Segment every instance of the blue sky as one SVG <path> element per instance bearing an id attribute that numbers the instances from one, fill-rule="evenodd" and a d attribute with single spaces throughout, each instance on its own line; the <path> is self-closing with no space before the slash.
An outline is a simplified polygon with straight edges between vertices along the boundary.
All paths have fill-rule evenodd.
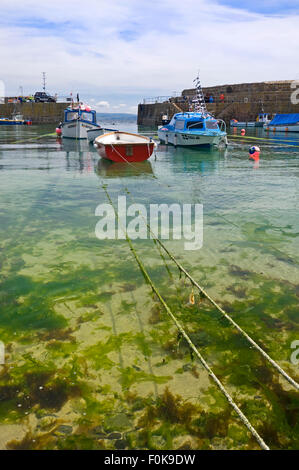
<path id="1" fill-rule="evenodd" d="M 219 0 L 218 2 L 219 4 L 235 8 L 240 8 L 248 11 L 271 15 L 285 15 L 286 13 L 295 12 L 298 14 L 299 8 L 299 4 L 298 0 L 254 0 L 250 1 L 246 0 L 245 1 L 233 0 Z"/>
<path id="2" fill-rule="evenodd" d="M 193 79 L 199 68 L 203 85 L 291 79 L 298 79 L 299 7 L 298 0 L 262 0 L 258 1 L 216 0 L 91 0 L 63 0 L 59 2 L 30 0 L 12 0 L 1 5 L 0 38 L 1 79 L 5 83 L 7 95 L 18 94 L 22 85 L 25 95 L 41 89 L 41 72 L 46 71 L 48 91 L 62 95 L 79 92 L 81 97 L 102 112 L 136 112 L 137 104 L 145 97 L 167 95 L 192 86 Z"/>

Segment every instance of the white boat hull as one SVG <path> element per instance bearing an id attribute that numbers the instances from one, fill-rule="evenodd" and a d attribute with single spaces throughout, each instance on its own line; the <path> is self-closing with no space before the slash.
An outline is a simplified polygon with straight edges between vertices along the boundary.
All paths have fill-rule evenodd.
<path id="1" fill-rule="evenodd" d="M 264 130 L 268 131 L 281 132 L 299 132 L 299 125 L 288 125 L 290 126 L 285 125 L 281 126 L 282 125 L 270 126 L 266 124 L 264 126 Z"/>
<path id="2" fill-rule="evenodd" d="M 235 123 L 231 122 L 230 125 L 230 127 L 256 127 L 258 123 L 256 122 L 237 122 Z"/>
<path id="3" fill-rule="evenodd" d="M 87 133 L 87 137 L 90 142 L 94 142 L 95 139 L 100 136 L 104 134 L 113 132 L 117 132 L 119 131 L 115 129 L 111 129 L 105 128 L 97 127 L 94 129 L 88 130 Z"/>
<path id="4" fill-rule="evenodd" d="M 102 135 L 105 131 L 103 128 L 95 128 L 87 131 L 87 137 L 90 142 L 93 142 L 98 136 Z"/>
<path id="5" fill-rule="evenodd" d="M 161 141 L 167 144 L 171 144 L 175 146 L 197 146 L 208 145 L 212 146 L 214 145 L 218 146 L 220 143 L 225 141 L 225 135 L 209 135 L 199 134 L 177 133 L 161 131 L 159 128 L 158 130 L 158 136 Z"/>
<path id="6" fill-rule="evenodd" d="M 85 122 L 78 120 L 74 121 L 72 121 L 64 123 L 63 122 L 62 129 L 62 137 L 68 138 L 81 139 L 87 139 L 87 131 L 90 130 L 94 129 L 98 129 L 98 126 L 94 125 L 95 124 Z"/>

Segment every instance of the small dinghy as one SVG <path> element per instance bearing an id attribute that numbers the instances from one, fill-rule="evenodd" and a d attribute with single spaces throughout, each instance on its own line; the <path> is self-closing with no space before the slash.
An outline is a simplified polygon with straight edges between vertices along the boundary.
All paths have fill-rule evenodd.
<path id="1" fill-rule="evenodd" d="M 100 126 L 98 127 L 93 129 L 87 130 L 87 138 L 92 144 L 97 137 L 106 133 L 111 132 L 118 131 L 115 129 L 111 129 L 103 128 Z"/>
<path id="2" fill-rule="evenodd" d="M 102 157 L 115 162 L 138 162 L 146 160 L 151 156 L 157 144 L 150 138 L 145 136 L 125 132 L 115 131 L 116 132 L 107 133 L 95 138 L 94 145 L 98 150 L 99 155 Z"/>

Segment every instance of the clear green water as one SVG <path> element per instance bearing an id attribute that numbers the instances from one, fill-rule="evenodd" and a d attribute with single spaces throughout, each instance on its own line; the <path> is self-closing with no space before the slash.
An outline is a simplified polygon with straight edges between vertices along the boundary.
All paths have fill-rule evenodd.
<path id="1" fill-rule="evenodd" d="M 6 346 L 6 363 L 0 367 L 0 447 L 32 449 L 255 449 L 259 448 L 199 363 L 190 357 L 190 351 L 148 288 L 125 240 L 98 240 L 95 236 L 95 207 L 107 201 L 102 185 L 106 184 L 113 201 L 120 195 L 126 195 L 129 203 L 202 203 L 204 207 L 204 244 L 200 251 L 184 251 L 183 241 L 166 241 L 166 245 L 215 300 L 294 378 L 298 380 L 298 367 L 290 362 L 292 340 L 299 340 L 298 281 L 299 236 L 298 201 L 299 137 L 281 135 L 263 145 L 259 139 L 239 141 L 225 151 L 158 147 L 157 157 L 134 168 L 119 164 L 107 165 L 100 161 L 95 150 L 85 142 L 61 141 L 52 136 L 36 138 L 53 132 L 52 126 L 0 129 L 0 338 Z M 195 296 L 195 305 L 189 305 L 190 286 L 169 260 L 165 261 L 151 240 L 135 240 L 134 245 L 156 285 L 204 357 L 251 422 L 271 448 L 294 449 L 299 447 L 298 395 L 277 374 L 209 304 Z M 254 144 L 260 145 L 262 150 L 259 167 L 248 160 L 248 148 Z M 137 129 L 132 123 L 115 123 L 128 132 Z M 247 135 L 263 136 L 263 130 L 252 130 Z M 139 129 L 154 134 L 155 130 Z"/>

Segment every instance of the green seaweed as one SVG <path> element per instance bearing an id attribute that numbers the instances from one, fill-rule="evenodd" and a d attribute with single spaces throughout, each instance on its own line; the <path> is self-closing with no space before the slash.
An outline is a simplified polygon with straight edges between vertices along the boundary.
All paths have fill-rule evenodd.
<path id="1" fill-rule="evenodd" d="M 121 376 L 120 381 L 123 390 L 129 390 L 131 386 L 140 382 L 152 382 L 158 384 L 163 384 L 168 382 L 172 378 L 169 376 L 158 376 L 153 374 L 149 374 L 143 371 L 137 371 L 132 367 L 127 367 L 120 370 Z"/>

